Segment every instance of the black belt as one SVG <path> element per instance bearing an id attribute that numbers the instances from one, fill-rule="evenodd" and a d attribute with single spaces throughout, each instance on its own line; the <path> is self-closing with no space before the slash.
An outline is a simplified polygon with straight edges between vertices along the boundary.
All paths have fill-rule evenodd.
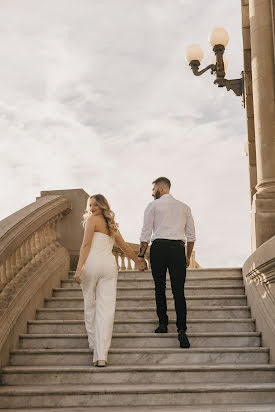
<path id="1" fill-rule="evenodd" d="M 159 238 L 161 239 L 156 239 L 151 243 L 158 242 L 177 242 L 182 243 L 185 247 L 185 243 L 181 240 L 177 240 L 165 239 Z"/>

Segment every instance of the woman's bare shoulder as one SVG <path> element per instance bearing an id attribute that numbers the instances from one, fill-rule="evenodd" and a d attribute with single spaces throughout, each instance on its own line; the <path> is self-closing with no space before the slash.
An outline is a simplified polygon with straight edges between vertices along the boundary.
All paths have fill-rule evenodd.
<path id="1" fill-rule="evenodd" d="M 87 222 L 87 227 L 95 227 L 98 223 L 98 221 L 97 216 L 90 214 L 92 215 L 88 216 L 87 220 L 86 224 Z"/>

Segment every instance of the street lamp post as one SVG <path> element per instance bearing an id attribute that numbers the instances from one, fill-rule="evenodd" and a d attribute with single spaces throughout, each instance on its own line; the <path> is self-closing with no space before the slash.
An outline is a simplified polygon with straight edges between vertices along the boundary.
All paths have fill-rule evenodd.
<path id="1" fill-rule="evenodd" d="M 242 73 L 242 78 L 229 80 L 225 78 L 226 71 L 228 64 L 227 60 L 224 55 L 225 47 L 227 46 L 229 39 L 228 32 L 223 28 L 217 27 L 212 30 L 209 37 L 209 40 L 215 54 L 215 62 L 209 65 L 203 69 L 199 70 L 200 65 L 203 58 L 203 51 L 199 45 L 192 45 L 187 48 L 186 53 L 186 58 L 195 76 L 199 76 L 210 70 L 213 75 L 215 72 L 216 78 L 213 84 L 217 84 L 219 88 L 220 87 L 226 87 L 227 91 L 232 90 L 238 96 L 244 96 L 244 87 L 243 72 Z"/>

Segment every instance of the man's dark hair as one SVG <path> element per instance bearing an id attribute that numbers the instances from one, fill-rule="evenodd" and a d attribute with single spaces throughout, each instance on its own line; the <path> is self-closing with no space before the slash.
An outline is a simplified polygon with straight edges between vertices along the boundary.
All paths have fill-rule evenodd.
<path id="1" fill-rule="evenodd" d="M 154 182 L 153 180 L 152 184 L 158 184 L 162 183 L 168 186 L 170 190 L 171 184 L 171 183 L 169 179 L 165 177 L 161 177 L 157 178 Z"/>

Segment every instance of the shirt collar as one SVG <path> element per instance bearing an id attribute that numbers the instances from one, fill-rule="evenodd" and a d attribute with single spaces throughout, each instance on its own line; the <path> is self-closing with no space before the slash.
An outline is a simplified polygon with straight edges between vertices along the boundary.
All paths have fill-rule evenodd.
<path id="1" fill-rule="evenodd" d="M 168 194 L 164 194 L 163 197 L 162 195 L 160 199 L 165 198 L 169 198 L 167 197 L 173 198 L 173 197 L 170 193 Z"/>

